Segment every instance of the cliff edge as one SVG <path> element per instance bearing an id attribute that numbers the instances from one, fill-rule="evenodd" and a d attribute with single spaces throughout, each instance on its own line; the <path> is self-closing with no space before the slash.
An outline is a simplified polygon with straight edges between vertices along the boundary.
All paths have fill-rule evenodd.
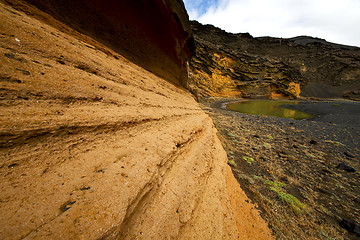
<path id="1" fill-rule="evenodd" d="M 0 1 L 0 177 L 0 239 L 272 239 L 270 231 L 256 208 L 250 202 L 235 180 L 227 163 L 227 156 L 217 137 L 212 121 L 196 102 L 191 94 L 178 85 L 185 85 L 182 77 L 184 64 L 191 53 L 188 41 L 191 37 L 181 23 L 181 14 L 174 15 L 174 6 L 182 6 L 180 1 L 154 1 L 153 12 L 141 16 L 162 16 L 164 9 L 170 8 L 168 24 L 175 24 L 178 33 L 166 33 L 160 41 L 176 44 L 160 50 L 156 40 L 137 39 L 138 22 L 128 26 L 131 35 L 119 36 L 117 31 L 110 35 L 103 28 L 89 24 L 77 25 L 84 18 L 97 22 L 97 18 L 108 21 L 118 6 L 116 1 L 106 1 L 98 14 L 83 11 L 101 1 L 36 1 L 38 8 L 24 1 Z M 128 38 L 130 47 L 128 55 L 120 49 L 127 45 L 109 39 L 118 37 Z M 148 7 L 149 1 L 136 1 L 136 6 Z M 135 3 L 121 0 L 133 9 Z M 164 67 L 163 72 L 157 72 L 160 66 Z M 68 15 L 73 9 L 76 15 Z M 123 18 L 137 17 L 128 15 Z M 166 59 L 171 59 L 166 66 Z"/>

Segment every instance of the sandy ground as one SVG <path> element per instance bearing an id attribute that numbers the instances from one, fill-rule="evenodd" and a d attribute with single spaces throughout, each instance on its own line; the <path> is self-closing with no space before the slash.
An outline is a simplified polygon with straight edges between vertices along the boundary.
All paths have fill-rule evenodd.
<path id="1" fill-rule="evenodd" d="M 90 45 L 85 36 L 77 33 L 75 38 L 11 8 L 0 2 L 0 211 L 0 239 L 271 239 L 271 232 L 257 210 L 240 188 L 227 165 L 227 156 L 216 134 L 212 121 L 188 92 L 179 88 L 133 64 L 121 56 L 92 40 Z"/>
<path id="2" fill-rule="evenodd" d="M 262 216 L 267 220 L 277 239 L 358 239 L 360 232 L 343 228 L 340 224 L 345 218 L 360 223 L 360 160 L 360 103 L 345 101 L 306 102 L 288 106 L 310 113 L 314 115 L 312 119 L 294 120 L 283 118 L 252 115 L 235 112 L 224 109 L 224 103 L 239 100 L 229 99 L 210 98 L 203 101 L 203 106 L 213 119 L 221 140 L 228 156 L 229 162 L 238 181 L 252 201 L 256 202 L 262 211 Z M 339 164 L 345 164 L 351 166 L 354 170 L 348 171 L 338 168 Z"/>

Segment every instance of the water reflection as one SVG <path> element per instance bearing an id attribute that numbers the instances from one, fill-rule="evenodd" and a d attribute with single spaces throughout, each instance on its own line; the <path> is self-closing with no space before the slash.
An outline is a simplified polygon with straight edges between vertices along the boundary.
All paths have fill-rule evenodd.
<path id="1" fill-rule="evenodd" d="M 227 104 L 226 107 L 227 109 L 243 113 L 258 115 L 273 116 L 299 120 L 314 117 L 307 113 L 300 111 L 292 109 L 280 107 L 277 107 L 281 105 L 294 104 L 298 104 L 298 102 L 288 101 L 245 101 L 243 102 Z"/>

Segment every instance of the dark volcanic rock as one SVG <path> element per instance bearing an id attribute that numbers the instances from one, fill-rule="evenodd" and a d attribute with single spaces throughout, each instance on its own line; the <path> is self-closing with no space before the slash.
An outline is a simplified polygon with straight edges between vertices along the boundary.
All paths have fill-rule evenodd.
<path id="1" fill-rule="evenodd" d="M 299 96 L 323 98 L 345 97 L 354 100 L 359 100 L 360 80 L 360 48 L 331 43 L 322 39 L 305 36 L 286 39 L 282 38 L 262 37 L 256 38 L 247 33 L 232 34 L 210 25 L 203 25 L 193 20 L 191 24 L 193 29 L 197 50 L 196 56 L 190 61 L 193 83 L 198 89 L 200 96 L 239 96 L 249 98 L 265 97 L 274 98 L 295 98 Z"/>
<path id="2" fill-rule="evenodd" d="M 355 100 L 359 101 L 360 99 L 360 91 L 345 91 L 343 95 L 343 97 L 351 100 Z"/>
<path id="3" fill-rule="evenodd" d="M 360 224 L 355 221 L 350 219 L 345 218 L 340 222 L 340 226 L 352 233 L 356 234 L 356 235 L 360 236 Z"/>
<path id="4" fill-rule="evenodd" d="M 187 87 L 187 61 L 193 55 L 194 49 L 194 43 L 186 9 L 182 1 L 174 0 L 157 0 L 147 1 L 139 0 L 135 1 L 131 0 L 124 0 L 120 1 L 114 0 L 103 1 L 99 0 L 76 0 L 72 1 L 62 0 L 29 0 L 28 2 L 45 12 L 49 14 L 57 20 L 93 38 L 139 65 L 168 80 L 183 87 Z M 20 0 L 15 0 L 6 2 L 19 10 L 27 11 Z"/>
<path id="5" fill-rule="evenodd" d="M 343 163 L 338 164 L 336 168 L 342 170 L 344 170 L 348 172 L 355 172 L 356 170 L 351 166 L 346 163 L 343 162 Z"/>
<path id="6" fill-rule="evenodd" d="M 351 153 L 345 152 L 344 151 L 344 155 L 347 157 L 351 158 L 355 158 Z"/>

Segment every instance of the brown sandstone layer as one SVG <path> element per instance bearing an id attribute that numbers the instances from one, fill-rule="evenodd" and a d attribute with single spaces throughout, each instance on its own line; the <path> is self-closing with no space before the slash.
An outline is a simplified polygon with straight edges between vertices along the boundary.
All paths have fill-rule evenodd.
<path id="1" fill-rule="evenodd" d="M 28 15 L 0 2 L 0 174 L 0 239 L 9 239 L 272 239 L 265 222 L 240 188 L 227 165 L 227 156 L 217 137 L 212 121 L 194 100 L 190 93 L 138 66 L 96 40 L 77 32 L 47 15 L 28 5 L 19 5 Z M 40 21 L 27 15 L 36 16 Z"/>

